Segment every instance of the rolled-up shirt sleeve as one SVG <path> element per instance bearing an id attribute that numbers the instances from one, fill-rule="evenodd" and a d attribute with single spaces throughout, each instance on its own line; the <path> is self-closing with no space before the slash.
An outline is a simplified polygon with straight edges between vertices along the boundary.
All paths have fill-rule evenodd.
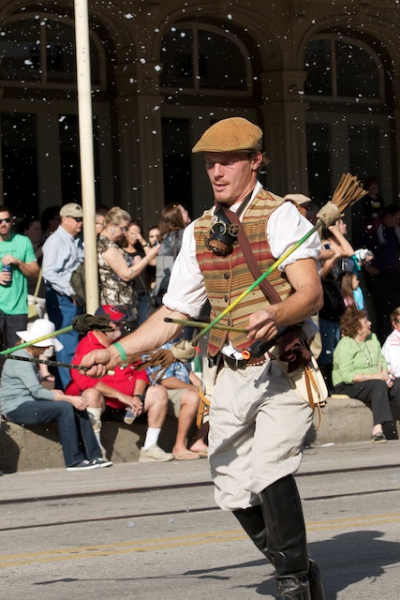
<path id="1" fill-rule="evenodd" d="M 312 224 L 300 214 L 297 208 L 291 202 L 287 201 L 274 211 L 269 218 L 267 224 L 267 236 L 273 256 L 277 259 L 284 255 L 290 248 L 312 229 Z M 291 264 L 300 259 L 313 258 L 318 261 L 321 245 L 318 233 L 314 232 L 311 236 L 283 261 L 279 267 L 281 271 L 285 270 L 286 266 Z"/>

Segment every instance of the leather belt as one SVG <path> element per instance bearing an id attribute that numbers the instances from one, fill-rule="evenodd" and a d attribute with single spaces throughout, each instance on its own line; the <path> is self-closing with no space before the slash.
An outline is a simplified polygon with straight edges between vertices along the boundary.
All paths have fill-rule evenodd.
<path id="1" fill-rule="evenodd" d="M 255 358 L 251 358 L 248 360 L 241 359 L 237 359 L 224 355 L 222 355 L 224 363 L 226 366 L 234 370 L 239 369 L 244 369 L 248 367 L 260 366 L 266 363 L 269 359 L 265 356 Z"/>

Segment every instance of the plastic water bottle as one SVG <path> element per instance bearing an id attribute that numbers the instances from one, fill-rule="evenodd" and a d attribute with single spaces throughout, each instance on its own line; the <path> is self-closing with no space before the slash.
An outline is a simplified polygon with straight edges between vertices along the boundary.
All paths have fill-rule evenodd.
<path id="1" fill-rule="evenodd" d="M 135 419 L 136 417 L 137 416 L 133 413 L 132 408 L 129 407 L 126 411 L 124 418 L 124 422 L 129 425 L 131 425 Z"/>
<path id="2" fill-rule="evenodd" d="M 6 287 L 10 287 L 12 282 L 12 268 L 11 264 L 7 265 L 4 265 L 3 268 L 3 272 L 9 273 L 10 275 L 10 280 L 3 285 Z"/>
<path id="3" fill-rule="evenodd" d="M 199 379 L 202 380 L 202 360 L 199 354 L 199 350 L 197 347 L 196 349 L 198 352 L 194 358 L 191 363 L 191 368 L 192 370 Z"/>

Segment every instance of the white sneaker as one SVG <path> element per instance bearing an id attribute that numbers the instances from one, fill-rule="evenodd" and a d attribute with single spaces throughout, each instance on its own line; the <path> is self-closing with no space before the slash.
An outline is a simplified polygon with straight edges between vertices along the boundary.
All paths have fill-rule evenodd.
<path id="1" fill-rule="evenodd" d="M 173 456 L 172 453 L 167 453 L 163 450 L 156 444 L 154 444 L 145 450 L 141 448 L 139 456 L 138 462 L 165 462 L 173 460 Z"/>

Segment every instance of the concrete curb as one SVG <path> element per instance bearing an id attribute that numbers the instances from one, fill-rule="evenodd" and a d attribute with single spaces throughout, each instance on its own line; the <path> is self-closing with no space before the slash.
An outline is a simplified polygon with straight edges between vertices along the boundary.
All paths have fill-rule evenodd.
<path id="1" fill-rule="evenodd" d="M 57 425 L 53 423 L 29 428 L 9 423 L 2 423 L 0 434 L 0 469 L 7 473 L 46 469 L 63 468 L 64 464 L 61 446 L 58 440 Z M 369 441 L 372 428 L 372 411 L 360 401 L 347 397 L 330 397 L 321 412 L 322 419 L 320 425 L 317 409 L 314 415 L 313 423 L 305 439 L 305 446 L 315 446 L 327 444 L 342 444 Z M 103 423 L 101 438 L 108 456 L 114 463 L 132 463 L 138 460 L 139 450 L 143 442 L 147 426 L 145 417 L 142 417 L 129 426 L 121 422 L 110 421 Z M 167 451 L 171 450 L 176 434 L 177 419 L 168 417 L 163 427 L 159 442 L 161 447 Z M 384 424 L 384 431 L 388 439 L 399 439 L 399 428 L 400 412 L 397 406 L 392 405 L 393 414 L 397 421 Z"/>

